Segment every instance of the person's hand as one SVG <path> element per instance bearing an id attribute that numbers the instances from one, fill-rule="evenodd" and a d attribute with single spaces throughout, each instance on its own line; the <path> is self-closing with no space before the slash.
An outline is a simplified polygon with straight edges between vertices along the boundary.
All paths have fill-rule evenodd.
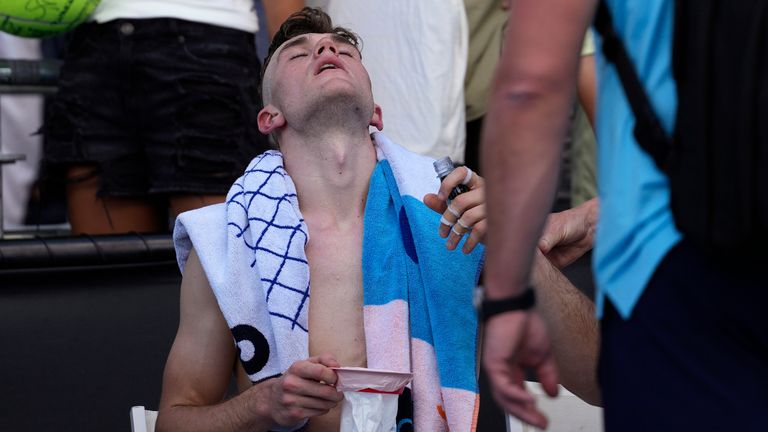
<path id="1" fill-rule="evenodd" d="M 599 202 L 596 197 L 576 207 L 562 212 L 549 215 L 543 234 L 539 240 L 538 247 L 551 263 L 560 269 L 566 267 L 593 247 L 595 231 L 599 213 Z"/>
<path id="2" fill-rule="evenodd" d="M 325 414 L 343 399 L 343 394 L 333 387 L 337 380 L 337 374 L 330 368 L 341 366 L 331 354 L 322 355 L 293 363 L 285 373 L 279 378 L 272 380 L 270 399 L 270 415 L 277 425 L 288 427 L 296 425 L 308 418 Z"/>
<path id="3" fill-rule="evenodd" d="M 543 319 L 534 311 L 513 311 L 491 317 L 484 325 L 483 363 L 489 379 L 494 398 L 503 409 L 523 421 L 541 429 L 546 429 L 548 419 L 537 409 L 535 399 L 524 387 L 525 373 L 527 369 L 533 369 L 546 393 L 553 397 L 557 395 L 558 381 L 556 366 Z"/>
<path id="4" fill-rule="evenodd" d="M 427 206 L 438 213 L 442 214 L 439 230 L 440 237 L 447 238 L 446 247 L 450 250 L 454 250 L 463 236 L 470 233 L 462 248 L 463 253 L 470 253 L 478 243 L 483 242 L 487 228 L 484 185 L 484 179 L 466 167 L 458 167 L 442 180 L 438 194 L 428 194 L 424 196 L 423 201 Z M 457 196 L 448 206 L 446 201 L 452 189 L 461 184 L 465 185 L 471 190 Z"/>

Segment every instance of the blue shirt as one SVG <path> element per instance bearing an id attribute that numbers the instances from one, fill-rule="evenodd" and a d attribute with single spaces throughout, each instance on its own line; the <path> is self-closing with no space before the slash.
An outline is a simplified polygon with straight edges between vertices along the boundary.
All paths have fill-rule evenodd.
<path id="1" fill-rule="evenodd" d="M 650 156 L 640 148 L 633 136 L 635 120 L 614 66 L 606 62 L 598 48 L 597 65 L 598 92 L 597 100 L 598 190 L 601 202 L 600 217 L 597 230 L 593 264 L 598 290 L 596 301 L 599 315 L 606 300 L 611 301 L 621 315 L 628 317 L 661 260 L 681 237 L 674 224 L 669 204 L 669 192 L 667 177 L 658 170 Z M 672 41 L 674 0 L 607 0 L 617 32 L 625 45 L 640 79 L 663 126 L 671 133 L 674 126 L 677 104 L 675 84 L 672 74 Z"/>

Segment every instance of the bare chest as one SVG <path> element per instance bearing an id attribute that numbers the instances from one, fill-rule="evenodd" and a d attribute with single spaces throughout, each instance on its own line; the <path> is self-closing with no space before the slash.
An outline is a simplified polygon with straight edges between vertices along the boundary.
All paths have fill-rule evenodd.
<path id="1" fill-rule="evenodd" d="M 310 269 L 309 352 L 310 356 L 326 353 L 332 353 L 342 366 L 366 366 L 365 339 L 363 327 L 362 257 L 362 226 L 358 234 L 356 230 L 344 234 L 336 232 L 326 232 L 312 233 L 306 251 Z"/>

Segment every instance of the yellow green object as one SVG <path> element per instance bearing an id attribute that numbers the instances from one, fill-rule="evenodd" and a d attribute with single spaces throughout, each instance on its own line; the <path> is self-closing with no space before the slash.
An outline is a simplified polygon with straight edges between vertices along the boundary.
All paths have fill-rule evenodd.
<path id="1" fill-rule="evenodd" d="M 0 0 L 0 31 L 23 37 L 40 38 L 55 36 L 71 30 L 86 20 L 98 5 L 101 0 Z"/>

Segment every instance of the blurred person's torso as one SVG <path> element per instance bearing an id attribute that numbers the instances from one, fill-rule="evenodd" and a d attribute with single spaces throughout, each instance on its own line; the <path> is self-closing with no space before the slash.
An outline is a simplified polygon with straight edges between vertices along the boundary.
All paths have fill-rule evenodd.
<path id="1" fill-rule="evenodd" d="M 606 296 L 623 316 L 628 316 L 660 262 L 672 246 L 679 241 L 680 235 L 675 227 L 669 203 L 669 190 L 667 176 L 657 169 L 652 159 L 637 143 L 633 134 L 635 120 L 614 66 L 606 62 L 599 48 L 596 57 L 598 92 L 597 106 L 598 188 L 601 201 L 600 216 L 595 245 L 594 266 L 598 289 L 597 302 L 599 312 Z M 668 133 L 673 130 L 677 107 L 676 87 L 672 74 L 672 27 L 675 3 L 671 0 L 608 0 L 607 4 L 613 17 L 615 29 L 625 46 L 649 98 L 651 104 Z"/>

